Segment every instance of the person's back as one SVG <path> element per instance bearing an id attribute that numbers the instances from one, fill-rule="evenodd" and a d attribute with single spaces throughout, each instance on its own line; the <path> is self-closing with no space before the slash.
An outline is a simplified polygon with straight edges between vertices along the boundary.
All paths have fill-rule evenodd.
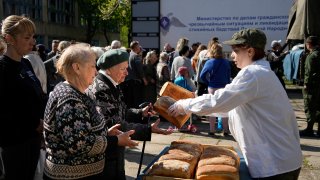
<path id="1" fill-rule="evenodd" d="M 50 59 L 44 62 L 45 67 L 46 71 L 47 79 L 47 93 L 49 94 L 54 88 L 58 83 L 64 81 L 64 78 L 59 74 L 57 72 L 55 65 L 60 56 L 60 54 L 58 54 L 56 55 Z"/>
<path id="2" fill-rule="evenodd" d="M 207 61 L 206 62 L 200 74 L 200 77 L 204 83 L 208 85 L 208 88 L 221 88 L 225 87 L 225 85 L 230 83 L 231 73 L 231 69 L 230 64 L 228 60 L 221 58 L 217 58 L 219 59 L 210 59 Z"/>
<path id="3" fill-rule="evenodd" d="M 194 72 L 191 64 L 191 60 L 187 58 L 189 52 L 189 48 L 188 46 L 184 46 L 179 52 L 179 56 L 175 58 L 174 59 L 171 69 L 171 80 L 174 81 L 174 79 L 178 77 L 179 73 L 178 74 L 178 69 L 183 66 L 187 67 L 189 73 L 190 79 L 194 74 Z"/>
<path id="4" fill-rule="evenodd" d="M 162 52 L 160 55 L 160 59 L 156 67 L 157 74 L 157 78 L 156 82 L 157 86 L 157 94 L 159 94 L 161 87 L 162 89 L 163 84 L 170 80 L 170 73 L 169 68 L 167 63 L 168 61 L 168 54 L 166 52 Z"/>
<path id="5" fill-rule="evenodd" d="M 271 42 L 271 50 L 269 50 L 266 54 L 266 59 L 269 61 L 271 68 L 275 73 L 285 89 L 285 83 L 282 77 L 284 74 L 283 64 L 283 60 L 285 57 L 289 52 L 282 52 L 283 48 L 280 43 L 282 41 L 280 40 L 277 41 L 275 40 Z"/>
<path id="6" fill-rule="evenodd" d="M 47 77 L 45 68 L 44 63 L 36 51 L 33 51 L 31 52 L 24 57 L 29 60 L 32 66 L 35 73 L 35 74 L 39 80 L 41 84 L 42 89 L 45 94 L 47 94 Z"/>
<path id="7" fill-rule="evenodd" d="M 57 46 L 58 51 L 55 56 L 54 56 L 50 59 L 44 62 L 46 70 L 47 76 L 47 88 L 48 94 L 51 92 L 58 83 L 64 81 L 64 79 L 61 75 L 57 73 L 56 64 L 61 55 L 61 54 L 64 50 L 65 49 L 71 45 L 72 44 L 68 41 L 60 41 L 58 47 Z"/>
<path id="8" fill-rule="evenodd" d="M 143 70 L 142 58 L 141 58 L 140 54 L 143 50 L 138 41 L 132 41 L 130 44 L 131 51 L 129 56 L 128 65 L 128 69 L 127 67 L 128 74 L 125 78 L 124 82 L 120 84 L 121 89 L 123 93 L 126 104 L 129 108 L 138 108 L 140 104 L 144 102 L 144 97 L 142 92 L 143 92 L 145 86 L 148 83 Z"/>
<path id="9" fill-rule="evenodd" d="M 178 71 L 179 74 L 177 78 L 175 78 L 174 83 L 174 84 L 179 85 L 179 86 L 184 88 L 190 91 L 193 91 L 193 89 L 189 83 L 188 81 L 189 75 L 188 68 L 184 66 L 183 66 L 179 68 Z"/>

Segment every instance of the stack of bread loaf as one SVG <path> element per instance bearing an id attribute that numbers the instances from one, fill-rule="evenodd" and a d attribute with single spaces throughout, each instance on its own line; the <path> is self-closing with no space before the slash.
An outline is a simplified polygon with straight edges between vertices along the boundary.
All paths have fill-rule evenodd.
<path id="1" fill-rule="evenodd" d="M 183 141 L 173 141 L 169 149 L 165 154 L 160 157 L 158 161 L 154 163 L 150 170 L 149 175 L 163 176 L 190 179 L 194 178 L 195 171 L 197 164 L 202 152 L 202 147 L 200 144 Z"/>
<path id="2" fill-rule="evenodd" d="M 157 160 L 151 167 L 148 173 L 148 176 L 154 177 L 159 179 L 161 175 L 161 177 L 170 177 L 173 179 L 198 179 L 203 180 L 216 179 L 239 180 L 239 159 L 238 155 L 234 151 L 224 147 L 211 146 L 199 144 L 187 141 L 173 141 L 168 151 Z M 151 177 L 146 179 L 152 179 Z"/>
<path id="3" fill-rule="evenodd" d="M 239 178 L 239 173 L 240 159 L 236 152 L 233 150 L 224 147 L 212 146 L 205 146 L 203 152 L 198 163 L 196 174 L 196 179 L 203 180 L 209 180 L 213 179 L 222 180 L 238 180 Z"/>

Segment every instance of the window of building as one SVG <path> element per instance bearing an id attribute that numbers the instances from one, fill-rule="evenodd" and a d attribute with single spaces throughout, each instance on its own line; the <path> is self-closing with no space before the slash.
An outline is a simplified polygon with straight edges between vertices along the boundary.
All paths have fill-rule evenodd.
<path id="1" fill-rule="evenodd" d="M 69 25 L 74 25 L 74 18 L 75 14 L 74 9 L 74 0 L 49 0 L 48 3 L 48 21 L 54 23 L 64 24 Z"/>
<path id="2" fill-rule="evenodd" d="M 43 19 L 42 14 L 42 0 L 31 0 L 17 1 L 7 0 L 3 0 L 3 10 L 4 16 L 8 16 L 14 14 L 20 15 L 24 15 L 36 20 L 41 20 Z"/>

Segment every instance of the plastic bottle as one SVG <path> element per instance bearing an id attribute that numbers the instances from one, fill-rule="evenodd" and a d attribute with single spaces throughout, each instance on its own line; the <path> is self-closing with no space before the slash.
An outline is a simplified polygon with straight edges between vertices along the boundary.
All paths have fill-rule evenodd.
<path id="1" fill-rule="evenodd" d="M 223 130 L 222 119 L 223 118 L 219 117 L 218 116 L 217 121 L 216 131 L 222 131 Z"/>

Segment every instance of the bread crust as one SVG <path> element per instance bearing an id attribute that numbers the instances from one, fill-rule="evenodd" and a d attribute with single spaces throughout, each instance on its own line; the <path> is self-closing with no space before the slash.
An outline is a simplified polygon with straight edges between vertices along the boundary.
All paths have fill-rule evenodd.
<path id="1" fill-rule="evenodd" d="M 156 102 L 155 102 L 153 106 L 154 110 L 167 120 L 177 127 L 180 128 L 184 125 L 189 118 L 190 116 L 190 114 L 183 115 L 179 115 L 176 117 L 170 116 L 167 111 L 170 106 L 176 102 L 174 99 L 168 96 L 161 96 L 163 97 L 159 97 Z"/>
<path id="2" fill-rule="evenodd" d="M 165 160 L 163 161 L 158 161 L 155 163 L 153 165 L 149 173 L 151 175 L 164 176 L 173 177 L 190 179 L 193 178 L 194 168 L 195 170 L 195 165 L 190 163 L 178 160 Z"/>
<path id="3" fill-rule="evenodd" d="M 232 166 L 224 165 L 205 165 L 207 166 L 199 167 L 197 170 L 196 175 L 196 179 L 199 180 L 213 180 L 211 179 L 218 180 L 239 180 L 239 176 L 238 169 Z"/>
<path id="4" fill-rule="evenodd" d="M 197 170 L 196 175 L 196 179 L 203 180 L 211 179 L 238 180 L 239 178 L 239 170 L 240 160 L 235 151 L 222 147 L 208 146 L 204 148 L 204 149 L 199 161 Z"/>

